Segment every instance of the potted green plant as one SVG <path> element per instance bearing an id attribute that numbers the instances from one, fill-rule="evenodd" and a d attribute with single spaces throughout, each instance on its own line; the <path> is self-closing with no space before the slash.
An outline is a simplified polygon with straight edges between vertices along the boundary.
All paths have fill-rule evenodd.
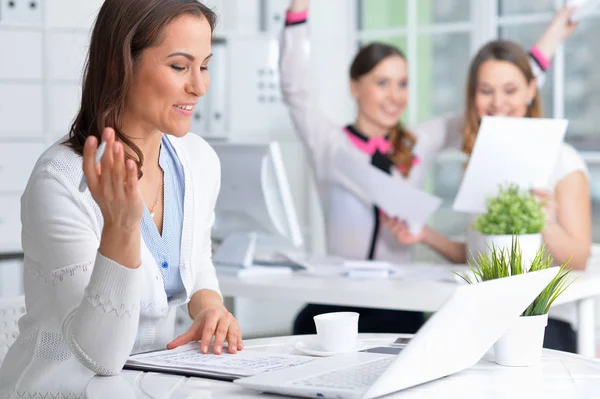
<path id="1" fill-rule="evenodd" d="M 556 275 L 517 320 L 494 345 L 495 360 L 498 364 L 506 366 L 527 366 L 534 365 L 540 362 L 545 330 L 548 320 L 548 311 L 553 303 L 569 286 L 575 280 L 568 277 L 572 270 L 567 268 L 568 260 L 565 264 L 561 265 Z M 510 248 L 502 248 L 492 244 L 489 253 L 480 252 L 473 263 L 469 262 L 469 273 L 456 274 L 469 284 L 531 272 L 542 270 L 552 267 L 555 259 L 546 251 L 545 244 L 539 247 L 531 263 L 530 267 L 526 268 L 523 259 L 519 244 L 519 236 L 512 236 Z"/>
<path id="2" fill-rule="evenodd" d="M 517 185 L 511 184 L 505 186 L 500 186 L 498 195 L 487 200 L 487 212 L 477 217 L 473 225 L 473 229 L 481 234 L 481 237 L 468 242 L 470 253 L 489 252 L 492 245 L 502 248 L 510 248 L 512 236 L 517 235 L 519 239 L 519 243 L 524 264 L 528 269 L 542 243 L 542 232 L 545 226 L 545 216 L 542 204 L 528 191 L 521 191 Z"/>

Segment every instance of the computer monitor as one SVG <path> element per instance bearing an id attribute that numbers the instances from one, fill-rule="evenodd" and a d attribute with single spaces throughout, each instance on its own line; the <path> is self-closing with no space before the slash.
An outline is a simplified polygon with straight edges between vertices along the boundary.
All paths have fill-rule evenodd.
<path id="1" fill-rule="evenodd" d="M 289 247 L 299 248 L 303 246 L 303 240 L 280 150 L 278 143 L 256 144 L 220 142 L 210 142 L 221 162 L 221 188 L 215 210 L 216 216 L 211 237 L 220 244 L 213 257 L 216 266 L 222 265 L 244 267 L 252 266 L 257 245 L 272 247 Z"/>

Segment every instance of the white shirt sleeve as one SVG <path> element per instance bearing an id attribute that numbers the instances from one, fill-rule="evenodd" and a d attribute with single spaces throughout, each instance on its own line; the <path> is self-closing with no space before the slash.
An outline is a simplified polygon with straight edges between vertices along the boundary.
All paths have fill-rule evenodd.
<path id="1" fill-rule="evenodd" d="M 590 179 L 590 173 L 585 161 L 577 151 L 577 150 L 564 142 L 560 149 L 555 167 L 550 179 L 549 187 L 552 191 L 558 183 L 573 172 L 582 171 L 588 180 Z"/>
<path id="2" fill-rule="evenodd" d="M 44 171 L 32 176 L 22 199 L 22 244 L 33 273 L 51 294 L 49 297 L 37 296 L 30 297 L 28 307 L 40 306 L 53 312 L 58 325 L 62 327 L 63 336 L 73 354 L 83 365 L 97 374 L 108 375 L 119 374 L 132 349 L 138 329 L 141 288 L 141 274 L 139 269 L 129 269 L 105 257 L 98 253 L 99 239 L 92 210 L 87 208 L 82 199 L 76 199 L 76 195 L 49 172 Z"/>
<path id="3" fill-rule="evenodd" d="M 312 82 L 309 74 L 310 48 L 309 32 L 307 22 L 302 24 L 285 27 L 281 35 L 280 44 L 280 58 L 279 62 L 280 74 L 280 84 L 284 102 L 287 106 L 298 137 L 304 145 L 309 156 L 309 159 L 317 177 L 322 180 L 330 179 L 331 163 L 337 148 L 344 137 L 341 130 L 342 126 L 335 123 L 328 118 L 319 107 L 311 87 Z"/>

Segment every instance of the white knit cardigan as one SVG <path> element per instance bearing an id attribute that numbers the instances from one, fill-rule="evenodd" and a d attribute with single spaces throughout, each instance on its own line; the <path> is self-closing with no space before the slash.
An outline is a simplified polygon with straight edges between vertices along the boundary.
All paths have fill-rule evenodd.
<path id="1" fill-rule="evenodd" d="M 79 192 L 78 187 L 82 174 L 82 158 L 65 145 L 55 144 L 44 153 L 35 166 L 21 200 L 22 238 L 24 253 L 24 283 L 27 313 L 19 321 L 20 335 L 9 351 L 0 369 L 0 398 L 81 398 L 86 385 L 95 374 L 112 375 L 119 373 L 130 354 L 164 347 L 174 337 L 175 308 L 187 302 L 197 290 L 209 289 L 220 293 L 212 258 L 210 234 L 214 216 L 214 208 L 220 186 L 220 163 L 213 149 L 199 136 L 189 134 L 182 138 L 169 137 L 183 166 L 185 179 L 184 217 L 181 242 L 180 271 L 186 292 L 168 301 L 159 268 L 142 239 L 141 266 L 137 269 L 129 269 L 97 253 L 103 225 L 102 214 L 88 191 Z"/>

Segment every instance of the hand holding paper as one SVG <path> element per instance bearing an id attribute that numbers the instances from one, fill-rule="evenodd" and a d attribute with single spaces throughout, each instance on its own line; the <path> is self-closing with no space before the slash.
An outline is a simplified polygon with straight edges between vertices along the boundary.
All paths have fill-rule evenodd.
<path id="1" fill-rule="evenodd" d="M 596 0 L 569 0 L 567 4 L 568 8 L 576 8 L 575 12 L 571 16 L 570 20 L 573 22 L 576 22 L 588 16 L 593 15 L 593 13 L 600 5 L 600 1 Z"/>
<path id="2" fill-rule="evenodd" d="M 416 226 L 411 230 L 406 223 L 395 218 L 390 217 L 384 214 L 382 216 L 382 220 L 385 227 L 389 229 L 393 236 L 402 244 L 407 245 L 411 245 L 423 242 L 424 238 L 423 227 L 418 230 L 416 229 L 420 226 Z"/>
<path id="3" fill-rule="evenodd" d="M 521 189 L 544 188 L 548 183 L 556 162 L 565 133 L 569 121 L 562 119 L 496 117 L 484 117 L 481 123 L 473 150 L 456 198 L 453 205 L 455 211 L 470 213 L 484 213 L 486 209 L 486 199 L 497 194 L 499 186 L 509 183 L 518 185 Z"/>
<path id="4" fill-rule="evenodd" d="M 427 220 L 439 207 L 441 203 L 440 198 L 425 192 L 413 186 L 396 173 L 390 175 L 367 163 L 351 150 L 338 152 L 336 161 L 343 171 L 343 176 L 337 176 L 337 180 L 348 189 L 356 193 L 357 197 L 365 201 L 376 205 L 390 217 L 395 217 L 405 222 L 413 234 L 418 234 Z"/>

